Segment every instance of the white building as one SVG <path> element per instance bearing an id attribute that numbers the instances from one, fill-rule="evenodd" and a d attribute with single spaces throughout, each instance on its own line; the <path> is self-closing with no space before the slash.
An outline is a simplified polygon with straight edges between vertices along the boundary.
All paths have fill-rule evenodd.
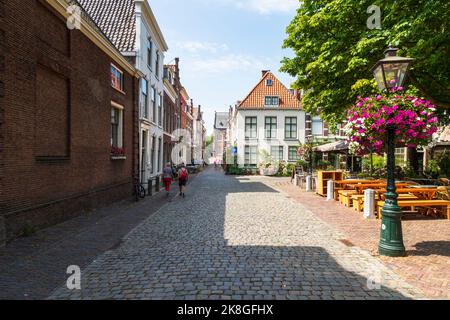
<path id="1" fill-rule="evenodd" d="M 304 112 L 301 107 L 300 94 L 287 88 L 269 71 L 263 71 L 261 79 L 246 97 L 236 105 L 235 109 L 229 113 L 232 115 L 228 128 L 230 139 L 229 146 L 237 147 L 237 161 L 240 166 L 255 166 L 259 164 L 261 151 L 266 151 L 275 160 L 295 163 L 299 158 L 297 152 L 300 144 L 306 142 L 306 138 L 311 135 L 318 138 L 328 137 L 328 128 L 319 117 L 312 117 Z"/>
<path id="2" fill-rule="evenodd" d="M 78 0 L 100 28 L 127 59 L 135 65 L 144 75 L 140 85 L 140 97 L 139 102 L 140 112 L 139 148 L 140 152 L 139 159 L 140 181 L 145 184 L 148 180 L 161 174 L 163 166 L 163 138 L 164 108 L 163 104 L 164 90 L 163 72 L 164 64 L 164 53 L 169 49 L 147 0 Z"/>

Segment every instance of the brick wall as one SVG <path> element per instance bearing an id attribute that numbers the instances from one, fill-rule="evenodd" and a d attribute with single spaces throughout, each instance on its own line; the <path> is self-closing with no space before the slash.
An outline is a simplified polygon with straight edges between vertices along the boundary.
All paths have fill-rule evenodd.
<path id="1" fill-rule="evenodd" d="M 111 59 L 78 30 L 71 31 L 66 28 L 66 22 L 43 2 L 34 0 L 0 0 L 0 27 L 5 33 L 4 42 L 0 40 L 0 56 L 4 56 L 5 68 L 0 79 L 5 84 L 4 97 L 0 97 L 0 165 L 0 210 L 5 220 L 7 239 L 19 235 L 26 225 L 45 227 L 78 215 L 84 210 L 88 210 L 131 196 L 133 175 L 137 174 L 138 144 L 138 111 L 137 104 L 138 80 L 124 71 L 124 95 L 111 87 L 110 69 Z M 111 100 L 124 106 L 124 144 L 127 160 L 113 161 L 110 155 L 111 135 Z M 5 14 L 1 17 L 2 7 Z"/>

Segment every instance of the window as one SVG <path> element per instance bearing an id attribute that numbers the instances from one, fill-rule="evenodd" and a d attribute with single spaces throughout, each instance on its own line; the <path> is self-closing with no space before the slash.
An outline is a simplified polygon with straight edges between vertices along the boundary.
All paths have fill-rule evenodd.
<path id="1" fill-rule="evenodd" d="M 245 120 L 245 136 L 248 140 L 249 138 L 252 139 L 257 138 L 257 117 L 246 117 Z"/>
<path id="2" fill-rule="evenodd" d="M 153 107 L 153 111 L 152 116 L 153 122 L 156 122 L 156 90 L 154 86 L 152 86 L 151 89 L 151 103 Z"/>
<path id="3" fill-rule="evenodd" d="M 283 160 L 284 156 L 284 150 L 283 146 L 272 146 L 271 149 L 271 157 L 275 160 L 279 161 Z"/>
<path id="4" fill-rule="evenodd" d="M 298 155 L 298 147 L 289 147 L 288 158 L 288 160 L 293 162 L 296 161 L 300 160 L 300 159 Z"/>
<path id="5" fill-rule="evenodd" d="M 322 136 L 323 134 L 323 121 L 319 118 L 321 117 L 313 117 L 312 120 L 312 134 L 315 136 Z"/>
<path id="6" fill-rule="evenodd" d="M 396 165 L 401 166 L 405 166 L 406 164 L 405 157 L 406 159 L 406 148 L 396 148 L 395 152 L 396 164 Z"/>
<path id="7" fill-rule="evenodd" d="M 162 103 L 163 105 L 162 98 L 162 94 L 159 94 L 158 97 L 158 123 L 161 127 L 162 123 Z"/>
<path id="8" fill-rule="evenodd" d="M 266 86 L 273 86 L 273 80 L 271 79 L 267 79 L 266 82 Z"/>
<path id="9" fill-rule="evenodd" d="M 148 38 L 147 45 L 147 63 L 150 68 L 151 71 L 152 69 L 153 51 L 153 44 L 151 38 Z"/>
<path id="10" fill-rule="evenodd" d="M 256 166 L 258 162 L 257 151 L 257 147 L 255 146 L 245 146 L 245 165 L 248 166 Z"/>
<path id="11" fill-rule="evenodd" d="M 160 61 L 160 56 L 159 51 L 156 51 L 156 57 L 155 70 L 155 74 L 158 79 L 159 77 L 159 73 L 160 69 L 159 71 L 160 65 L 159 67 Z"/>
<path id="12" fill-rule="evenodd" d="M 265 106 L 279 106 L 279 101 L 280 103 L 279 97 L 275 96 L 266 96 L 265 99 Z"/>
<path id="13" fill-rule="evenodd" d="M 297 118 L 295 117 L 286 117 L 285 122 L 285 139 L 297 139 Z"/>
<path id="14" fill-rule="evenodd" d="M 113 65 L 111 65 L 111 83 L 112 87 L 120 91 L 123 91 L 123 72 Z"/>
<path id="15" fill-rule="evenodd" d="M 277 117 L 266 117 L 265 120 L 265 138 L 268 139 L 273 139 L 277 137 Z"/>
<path id="16" fill-rule="evenodd" d="M 114 104 L 113 103 L 111 110 L 111 147 L 116 148 L 123 148 L 123 108 L 118 105 Z"/>
<path id="17" fill-rule="evenodd" d="M 149 119 L 149 115 L 148 92 L 148 82 L 146 79 L 142 78 L 142 82 L 141 84 L 142 88 L 142 92 L 143 100 L 142 98 L 143 104 L 141 114 L 141 116 L 145 118 L 145 119 Z"/>

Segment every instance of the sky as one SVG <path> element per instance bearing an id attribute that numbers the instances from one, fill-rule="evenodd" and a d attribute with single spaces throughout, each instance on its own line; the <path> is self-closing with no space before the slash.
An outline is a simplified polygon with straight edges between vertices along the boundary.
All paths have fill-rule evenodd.
<path id="1" fill-rule="evenodd" d="M 288 88 L 294 79 L 280 71 L 282 57 L 293 56 L 293 52 L 281 48 L 286 35 L 286 28 L 296 13 L 299 0 L 148 0 L 169 47 L 165 57 L 165 64 L 173 63 L 175 57 L 180 57 L 180 73 L 181 81 L 196 105 L 202 105 L 208 134 L 212 134 L 215 111 L 228 111 L 229 107 L 245 97 L 260 79 L 262 70 L 271 70 Z"/>

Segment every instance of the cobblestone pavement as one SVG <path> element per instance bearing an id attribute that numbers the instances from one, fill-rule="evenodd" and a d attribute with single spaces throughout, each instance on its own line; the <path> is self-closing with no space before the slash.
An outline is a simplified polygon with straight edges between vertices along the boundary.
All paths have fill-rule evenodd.
<path id="1" fill-rule="evenodd" d="M 418 288 L 429 298 L 436 299 L 450 299 L 450 221 L 443 219 L 434 219 L 414 214 L 407 214 L 402 221 L 404 241 L 408 256 L 403 258 L 378 257 L 378 243 L 380 235 L 381 220 L 364 220 L 362 213 L 358 214 L 352 209 L 347 208 L 334 201 L 329 202 L 313 193 L 307 193 L 294 186 L 287 179 L 266 179 L 267 184 L 286 193 L 294 200 L 302 204 L 316 216 L 344 234 L 346 239 L 356 246 L 368 251 L 371 255 L 379 258 L 386 265 L 393 270 L 409 283 Z"/>
<path id="2" fill-rule="evenodd" d="M 37 299 L 44 299 L 49 296 L 65 277 L 68 266 L 77 265 L 82 268 L 86 267 L 99 255 L 112 248 L 116 247 L 120 244 L 123 237 L 160 208 L 167 203 L 166 195 L 162 192 L 137 203 L 133 202 L 131 195 L 129 201 L 123 201 L 101 209 L 85 213 L 76 218 L 55 226 L 40 231 L 30 237 L 17 239 L 0 249 L 0 299 L 26 300 Z"/>
<path id="3" fill-rule="evenodd" d="M 121 246 L 100 256 L 88 267 L 82 270 L 82 291 L 69 291 L 63 285 L 52 294 L 50 299 L 232 299 L 296 299 L 397 299 L 422 298 L 421 294 L 367 252 L 355 247 L 349 247 L 340 242 L 342 235 L 331 228 L 300 204 L 264 184 L 262 180 L 256 177 L 234 178 L 209 168 L 193 182 L 188 191 L 186 199 L 178 198 L 155 214 L 126 236 Z"/>

